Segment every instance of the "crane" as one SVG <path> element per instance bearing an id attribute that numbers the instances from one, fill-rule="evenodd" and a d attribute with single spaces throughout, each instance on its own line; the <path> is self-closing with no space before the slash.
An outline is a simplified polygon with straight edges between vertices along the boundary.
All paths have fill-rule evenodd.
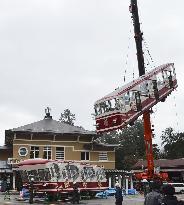
<path id="1" fill-rule="evenodd" d="M 97 133 L 102 133 L 124 128 L 128 125 L 133 123 L 139 116 L 143 115 L 144 131 L 144 138 L 146 154 L 147 164 L 147 172 L 142 173 L 136 176 L 140 179 L 143 178 L 151 180 L 155 177 L 166 179 L 167 175 L 166 173 L 158 174 L 154 173 L 153 147 L 152 146 L 152 132 L 150 116 L 151 108 L 159 102 L 164 102 L 167 97 L 178 87 L 177 82 L 174 64 L 170 63 L 164 64 L 155 68 L 149 72 L 145 72 L 144 57 L 142 46 L 143 34 L 140 28 L 139 17 L 137 4 L 137 0 L 131 0 L 131 3 L 129 9 L 132 15 L 134 30 L 134 36 L 136 45 L 137 53 L 137 58 L 139 74 L 139 78 L 119 88 L 107 95 L 96 101 L 94 105 L 95 114 L 96 126 Z"/>

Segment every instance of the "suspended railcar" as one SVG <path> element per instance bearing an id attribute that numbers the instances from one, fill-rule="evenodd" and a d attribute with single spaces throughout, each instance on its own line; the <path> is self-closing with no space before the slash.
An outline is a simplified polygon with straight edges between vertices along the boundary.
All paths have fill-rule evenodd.
<path id="1" fill-rule="evenodd" d="M 135 121 L 138 117 L 158 103 L 160 101 L 164 101 L 167 97 L 173 90 L 177 88 L 177 83 L 175 69 L 173 63 L 168 63 L 155 68 L 149 72 L 144 75 L 120 88 L 119 88 L 95 102 L 94 108 L 95 112 L 96 127 L 97 133 L 101 133 L 111 131 L 122 128 Z"/>
<path id="2" fill-rule="evenodd" d="M 18 164 L 18 170 L 21 176 L 24 186 L 29 187 L 30 182 L 33 177 L 34 183 L 34 189 L 40 192 L 45 193 L 60 193 L 64 192 L 64 193 L 73 191 L 73 183 L 77 183 L 79 189 L 82 193 L 82 191 L 95 192 L 100 190 L 104 190 L 108 188 L 107 183 L 105 172 L 103 168 L 99 166 L 80 162 L 72 161 L 52 160 L 40 159 L 32 159 L 28 160 L 24 160 Z"/>

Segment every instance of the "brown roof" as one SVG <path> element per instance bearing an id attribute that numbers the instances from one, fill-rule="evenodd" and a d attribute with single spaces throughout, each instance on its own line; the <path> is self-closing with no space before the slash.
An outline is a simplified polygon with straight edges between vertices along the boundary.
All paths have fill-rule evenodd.
<path id="1" fill-rule="evenodd" d="M 154 160 L 154 163 L 155 167 L 168 168 L 175 168 L 184 167 L 184 158 L 179 158 L 181 159 L 164 159 Z M 145 169 L 146 167 L 147 169 L 147 161 L 145 160 L 140 160 L 131 168 L 135 170 L 138 169 L 142 169 L 143 165 Z"/>
<path id="2" fill-rule="evenodd" d="M 57 133 L 61 134 L 62 133 L 85 134 L 92 135 L 96 134 L 96 133 L 92 131 L 88 131 L 84 129 L 81 127 L 71 125 L 61 122 L 54 120 L 51 118 L 44 119 L 27 125 L 26 125 L 16 128 L 11 129 L 11 131 L 16 132 L 35 132 L 37 133 L 42 132 L 40 133 L 46 132 Z"/>

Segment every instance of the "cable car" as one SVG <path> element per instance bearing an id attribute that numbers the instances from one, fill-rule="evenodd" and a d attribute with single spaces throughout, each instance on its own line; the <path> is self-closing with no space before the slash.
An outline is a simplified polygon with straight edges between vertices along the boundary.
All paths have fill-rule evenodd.
<path id="1" fill-rule="evenodd" d="M 20 173 L 24 186 L 29 188 L 30 183 L 32 176 L 34 179 L 34 188 L 42 193 L 50 193 L 52 194 L 57 193 L 61 193 L 72 192 L 74 183 L 77 183 L 78 188 L 81 192 L 86 191 L 94 193 L 100 191 L 106 190 L 108 188 L 107 181 L 104 168 L 100 166 L 87 163 L 83 162 L 75 161 L 51 160 L 43 159 L 28 159 L 30 160 L 25 160 L 19 163 L 17 171 Z"/>
<path id="2" fill-rule="evenodd" d="M 175 69 L 173 63 L 168 63 L 155 68 L 149 72 L 143 75 L 122 87 L 117 89 L 111 93 L 107 95 L 95 102 L 94 107 L 95 113 L 96 127 L 97 133 L 107 132 L 122 128 L 130 124 L 141 115 L 146 111 L 150 109 L 160 101 L 164 101 L 167 97 L 173 90 L 177 88 L 177 83 Z"/>

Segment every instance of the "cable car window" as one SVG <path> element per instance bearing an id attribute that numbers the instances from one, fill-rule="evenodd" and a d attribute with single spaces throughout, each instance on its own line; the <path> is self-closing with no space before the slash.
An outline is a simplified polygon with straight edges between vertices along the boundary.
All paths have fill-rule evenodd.
<path id="1" fill-rule="evenodd" d="M 29 173 L 29 176 L 34 176 L 34 181 L 39 181 L 39 179 L 38 175 L 37 170 L 31 170 L 27 173 Z"/>
<path id="2" fill-rule="evenodd" d="M 100 105 L 101 114 L 103 114 L 105 111 L 105 106 L 106 108 L 105 103 L 106 102 L 101 102 Z"/>
<path id="3" fill-rule="evenodd" d="M 79 170 L 77 166 L 72 164 L 71 166 L 70 164 L 68 168 L 69 172 L 69 179 L 72 178 L 74 182 L 79 176 Z"/>
<path id="4" fill-rule="evenodd" d="M 116 104 L 115 99 L 111 99 L 110 101 L 111 105 L 111 110 L 113 111 L 115 108 L 115 102 Z"/>
<path id="5" fill-rule="evenodd" d="M 168 79 L 168 73 L 167 72 L 169 71 L 166 70 L 162 72 L 163 79 Z"/>
<path id="6" fill-rule="evenodd" d="M 142 82 L 139 87 L 140 91 L 142 95 L 147 95 L 149 91 L 148 88 L 148 82 L 146 81 L 144 82 Z"/>
<path id="7" fill-rule="evenodd" d="M 170 66 L 172 73 L 173 77 L 174 76 L 176 75 L 175 71 L 175 67 L 174 66 Z"/>
<path id="8" fill-rule="evenodd" d="M 98 114 L 98 105 L 94 105 L 95 115 L 96 117 Z"/>
<path id="9" fill-rule="evenodd" d="M 101 181 L 106 178 L 106 177 L 105 173 L 103 169 L 98 169 L 96 172 L 97 180 L 100 181 Z"/>
<path id="10" fill-rule="evenodd" d="M 55 174 L 54 173 L 53 167 L 50 168 L 51 174 L 51 175 L 53 178 Z"/>
<path id="11" fill-rule="evenodd" d="M 68 174 L 66 168 L 64 167 L 62 171 L 62 173 L 63 179 L 67 179 L 68 178 Z"/>
<path id="12" fill-rule="evenodd" d="M 156 75 L 158 88 L 163 86 L 164 82 L 164 79 L 162 73 L 159 73 Z"/>
<path id="13" fill-rule="evenodd" d="M 81 172 L 81 176 L 82 180 L 86 180 L 85 181 L 88 179 L 92 180 L 95 176 L 95 172 L 93 168 L 91 167 L 84 167 L 82 171 Z"/>
<path id="14" fill-rule="evenodd" d="M 110 100 L 106 101 L 106 106 L 107 104 L 106 111 L 109 112 L 107 111 L 112 111 L 113 109 L 112 110 L 112 105 Z"/>
<path id="15" fill-rule="evenodd" d="M 51 177 L 51 175 L 49 169 L 50 168 L 45 168 L 44 173 L 45 171 L 45 179 L 46 181 L 50 181 Z"/>
<path id="16" fill-rule="evenodd" d="M 119 98 L 115 98 L 115 108 L 116 110 L 120 110 L 120 103 Z"/>
<path id="17" fill-rule="evenodd" d="M 124 94 L 125 104 L 125 105 L 129 105 L 130 99 L 129 92 L 128 92 Z"/>
<path id="18" fill-rule="evenodd" d="M 95 113 L 98 115 L 102 114 L 102 110 L 100 106 L 100 104 L 96 104 L 95 107 Z"/>
<path id="19" fill-rule="evenodd" d="M 129 93 L 130 101 L 135 101 L 135 92 L 131 91 Z"/>
<path id="20" fill-rule="evenodd" d="M 122 95 L 119 99 L 120 108 L 121 110 L 125 110 L 125 102 L 123 97 Z"/>
<path id="21" fill-rule="evenodd" d="M 22 171 L 24 170 L 20 170 L 20 174 L 22 179 L 22 181 L 27 182 L 28 180 L 28 175 L 26 170 Z"/>
<path id="22" fill-rule="evenodd" d="M 38 174 L 40 181 L 45 181 L 45 178 L 44 169 L 38 169 Z"/>

